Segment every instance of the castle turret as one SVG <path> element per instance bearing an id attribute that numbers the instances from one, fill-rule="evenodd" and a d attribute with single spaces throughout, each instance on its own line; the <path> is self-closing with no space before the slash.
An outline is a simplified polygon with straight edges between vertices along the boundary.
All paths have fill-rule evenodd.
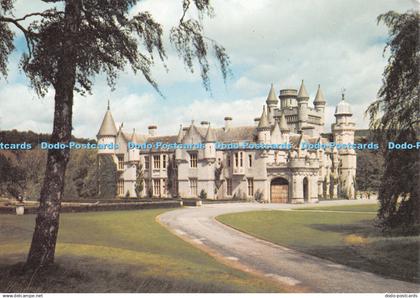
<path id="1" fill-rule="evenodd" d="M 282 141 L 286 143 L 290 142 L 289 141 L 289 136 L 290 130 L 288 127 L 288 126 L 284 112 L 282 112 L 279 124 L 279 127 L 282 134 Z"/>
<path id="2" fill-rule="evenodd" d="M 273 124 L 274 122 L 274 111 L 276 107 L 277 109 L 278 104 L 278 100 L 276 96 L 274 87 L 272 82 L 271 86 L 266 102 L 267 106 L 268 118 L 270 124 Z"/>
<path id="3" fill-rule="evenodd" d="M 129 142 L 131 143 L 128 150 L 128 161 L 131 163 L 135 163 L 139 162 L 140 158 L 140 151 L 136 145 L 138 142 L 135 130 L 134 128 Z"/>
<path id="4" fill-rule="evenodd" d="M 284 109 L 293 107 L 297 106 L 296 100 L 297 94 L 297 90 L 295 89 L 282 89 L 281 88 L 279 97 L 280 99 L 280 109 Z"/>
<path id="5" fill-rule="evenodd" d="M 97 135 L 98 145 L 106 145 L 104 149 L 98 149 L 98 154 L 115 154 L 115 146 L 117 133 L 117 129 L 113 118 L 110 109 L 110 105 L 109 100 L 106 112 L 99 130 Z"/>
<path id="6" fill-rule="evenodd" d="M 320 85 L 318 85 L 318 87 L 316 95 L 314 101 L 314 106 L 316 110 L 317 111 L 321 113 L 321 125 L 324 125 L 325 123 L 325 111 L 326 101 L 324 97 L 323 93 L 320 87 Z"/>
<path id="7" fill-rule="evenodd" d="M 209 124 L 205 138 L 204 143 L 205 144 L 204 157 L 209 162 L 214 162 L 216 158 L 216 150 L 215 146 L 216 138 L 215 138 L 213 130 Z"/>
<path id="8" fill-rule="evenodd" d="M 298 104 L 298 131 L 300 131 L 306 126 L 308 118 L 308 104 L 309 96 L 304 85 L 304 81 L 302 80 L 300 88 L 298 92 L 297 98 Z"/>
<path id="9" fill-rule="evenodd" d="M 262 114 L 260 118 L 260 121 L 257 127 L 258 137 L 258 142 L 261 143 L 269 144 L 271 140 L 270 139 L 270 126 L 265 106 L 263 106 L 263 110 Z"/>
<path id="10" fill-rule="evenodd" d="M 271 132 L 271 143 L 276 144 L 276 143 L 278 144 L 282 142 L 282 136 L 278 121 L 277 119 L 276 119 L 272 129 Z"/>
<path id="11" fill-rule="evenodd" d="M 354 149 L 350 148 L 350 149 L 338 149 L 339 165 L 338 171 L 340 175 L 339 188 L 340 195 L 345 197 L 348 199 L 355 199 L 355 188 L 356 166 L 356 154 Z M 342 99 L 336 107 L 335 113 L 336 121 L 332 126 L 332 130 L 334 137 L 335 144 L 353 144 L 354 140 L 355 124 L 352 119 L 351 105 L 346 102 L 343 93 L 342 95 Z"/>

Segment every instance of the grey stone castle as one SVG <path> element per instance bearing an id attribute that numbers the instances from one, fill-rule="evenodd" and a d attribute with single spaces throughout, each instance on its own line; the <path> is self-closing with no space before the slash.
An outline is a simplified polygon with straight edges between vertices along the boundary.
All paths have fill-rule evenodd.
<path id="1" fill-rule="evenodd" d="M 313 102 L 313 107 L 309 105 L 310 99 L 303 82 L 299 89 L 281 89 L 278 97 L 272 84 L 260 117 L 254 119 L 253 125 L 245 126 L 233 126 L 231 117 L 225 117 L 225 127 L 214 128 L 207 122 L 203 121 L 199 124 L 192 123 L 173 135 L 161 136 L 157 134 L 157 125 L 148 126 L 148 134 L 127 133 L 123 131 L 121 126 L 117 129 L 109 105 L 97 135 L 98 144 L 118 144 L 118 149 L 99 149 L 98 155 L 110 155 L 117 166 L 117 195 L 121 197 L 127 196 L 136 197 L 136 183 L 143 185 L 140 195 L 167 198 L 173 197 L 196 198 L 203 190 L 209 199 L 229 199 L 234 198 L 251 199 L 257 196 L 266 202 L 279 203 L 293 203 L 316 202 L 320 198 L 332 198 L 343 197 L 351 199 L 355 196 L 356 155 L 354 149 L 341 149 L 319 146 L 332 142 L 343 144 L 354 143 L 355 124 L 352 120 L 350 105 L 342 98 L 335 111 L 335 122 L 332 126 L 332 134 L 324 134 L 326 100 L 319 86 Z M 129 144 L 159 143 L 171 144 L 204 144 L 203 148 L 194 148 L 186 149 L 176 148 L 165 150 L 138 148 L 130 148 Z M 287 148 L 254 149 L 257 144 L 290 144 Z M 246 144 L 256 145 L 236 148 L 223 148 L 222 144 Z"/>

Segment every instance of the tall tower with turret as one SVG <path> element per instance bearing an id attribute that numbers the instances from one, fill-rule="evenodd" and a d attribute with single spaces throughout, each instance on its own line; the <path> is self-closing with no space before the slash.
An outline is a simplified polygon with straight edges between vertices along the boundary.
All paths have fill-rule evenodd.
<path id="1" fill-rule="evenodd" d="M 303 128 L 306 127 L 308 120 L 308 104 L 309 96 L 304 85 L 304 81 L 302 80 L 300 88 L 298 92 L 297 98 L 298 106 L 298 131 L 302 131 Z"/>
<path id="2" fill-rule="evenodd" d="M 339 194 L 349 199 L 355 199 L 355 188 L 356 166 L 356 154 L 354 149 L 350 148 L 345 149 L 337 148 L 339 164 L 338 166 L 339 184 Z M 352 119 L 352 114 L 350 104 L 346 102 L 343 93 L 342 95 L 342 99 L 336 107 L 335 113 L 336 121 L 332 126 L 332 130 L 335 143 L 340 145 L 345 144 L 354 144 L 354 140 L 355 124 Z"/>
<path id="3" fill-rule="evenodd" d="M 318 87 L 316 95 L 313 103 L 316 111 L 320 112 L 321 116 L 321 125 L 323 126 L 325 123 L 325 111 L 326 101 L 323 93 L 319 84 Z"/>
<path id="4" fill-rule="evenodd" d="M 106 110 L 106 112 L 99 130 L 97 135 L 98 145 L 105 144 L 111 144 L 115 145 L 116 142 L 117 131 L 115 123 L 110 110 L 110 104 L 108 100 L 107 112 Z M 111 148 L 110 146 L 106 146 L 106 148 L 102 149 L 98 149 L 98 154 L 115 154 L 115 146 Z"/>
<path id="5" fill-rule="evenodd" d="M 276 96 L 274 86 L 272 82 L 271 87 L 266 101 L 267 107 L 267 113 L 268 119 L 270 124 L 274 124 L 274 112 L 275 110 L 278 106 L 278 99 Z"/>
<path id="6" fill-rule="evenodd" d="M 263 106 L 263 110 L 259 123 L 257 127 L 257 132 L 258 142 L 260 143 L 269 144 L 271 141 L 270 125 L 265 106 Z"/>

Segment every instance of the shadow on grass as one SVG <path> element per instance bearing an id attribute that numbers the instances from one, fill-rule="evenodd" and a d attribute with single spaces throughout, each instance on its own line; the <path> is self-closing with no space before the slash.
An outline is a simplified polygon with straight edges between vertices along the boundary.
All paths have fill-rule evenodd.
<path id="1" fill-rule="evenodd" d="M 311 224 L 310 227 L 319 231 L 339 233 L 346 236 L 355 234 L 366 238 L 366 243 L 353 244 L 349 243 L 344 243 L 338 246 L 315 246 L 305 249 L 307 253 L 355 268 L 392 278 L 411 282 L 420 283 L 420 237 L 397 237 L 385 236 L 372 220 L 363 220 L 350 224 Z"/>
<path id="2" fill-rule="evenodd" d="M 363 245 L 358 246 L 352 245 L 347 246 L 325 247 L 313 247 L 305 251 L 308 253 L 343 265 L 391 278 L 420 284 L 419 249 L 419 240 L 401 244 L 395 243 L 391 244 L 385 241 L 377 241 Z"/>
<path id="3" fill-rule="evenodd" d="M 380 229 L 376 226 L 376 222 L 373 220 L 362 220 L 349 224 L 311 224 L 307 226 L 317 230 L 325 232 L 333 232 L 348 235 L 353 234 L 357 234 L 366 237 L 379 237 L 383 235 Z"/>
<path id="4" fill-rule="evenodd" d="M 235 292 L 235 290 L 226 286 L 207 283 L 199 283 L 194 281 L 175 278 L 170 278 L 155 276 L 142 276 L 142 268 L 137 266 L 109 264 L 109 267 L 105 264 L 95 265 L 93 259 L 86 260 L 66 258 L 59 263 L 36 272 L 23 270 L 23 263 L 19 263 L 11 265 L 0 265 L 0 292 L 9 293 L 29 292 L 52 293 L 60 292 L 79 293 L 83 292 L 88 293 L 104 293 L 108 292 L 119 293 L 177 293 L 181 292 L 194 293 Z"/>

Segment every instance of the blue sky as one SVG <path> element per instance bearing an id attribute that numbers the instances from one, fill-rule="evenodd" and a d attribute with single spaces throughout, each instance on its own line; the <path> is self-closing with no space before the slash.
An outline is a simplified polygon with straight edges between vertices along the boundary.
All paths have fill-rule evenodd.
<path id="1" fill-rule="evenodd" d="M 125 130 L 135 129 L 141 133 L 146 133 L 148 124 L 156 124 L 160 134 L 175 134 L 180 123 L 187 124 L 192 120 L 208 120 L 215 126 L 222 126 L 224 116 L 233 116 L 233 125 L 252 125 L 253 119 L 260 114 L 272 82 L 277 90 L 284 88 L 299 88 L 300 79 L 304 79 L 312 101 L 319 83 L 327 100 L 326 130 L 330 130 L 330 123 L 334 120 L 333 111 L 341 96 L 341 89 L 346 88 L 346 98 L 351 104 L 358 127 L 367 128 L 368 122 L 363 116 L 363 112 L 371 101 L 375 99 L 386 59 L 381 55 L 387 38 L 387 31 L 384 25 L 377 25 L 376 16 L 391 9 L 400 12 L 415 8 L 418 3 L 413 0 L 375 0 L 371 1 L 323 0 L 219 0 L 212 1 L 216 17 L 204 20 L 207 35 L 215 39 L 226 47 L 231 58 L 233 76 L 224 84 L 214 59 L 209 58 L 213 67 L 211 72 L 212 96 L 203 89 L 197 70 L 194 74 L 188 73 L 165 36 L 169 73 L 158 63 L 153 69 L 153 74 L 165 96 L 161 97 L 149 86 L 141 75 L 135 75 L 129 71 L 121 73 L 114 92 L 110 91 L 103 77 L 96 78 L 93 94 L 85 97 L 76 96 L 74 111 L 74 134 L 78 136 L 95 137 L 106 108 L 107 99 L 111 99 L 111 107 L 114 118 L 118 123 L 124 122 Z M 53 89 L 44 99 L 39 99 L 29 87 L 28 81 L 18 68 L 19 59 L 24 46 L 22 36 L 18 35 L 16 43 L 18 49 L 10 56 L 8 80 L 0 79 L 0 129 L 14 129 L 47 132 L 52 131 L 53 103 Z M 169 0 L 145 0 L 138 3 L 131 13 L 147 10 L 151 12 L 157 21 L 161 22 L 166 33 L 177 21 L 181 13 L 181 1 Z M 32 11 L 41 11 L 47 7 L 40 1 L 16 0 L 16 17 Z"/>

